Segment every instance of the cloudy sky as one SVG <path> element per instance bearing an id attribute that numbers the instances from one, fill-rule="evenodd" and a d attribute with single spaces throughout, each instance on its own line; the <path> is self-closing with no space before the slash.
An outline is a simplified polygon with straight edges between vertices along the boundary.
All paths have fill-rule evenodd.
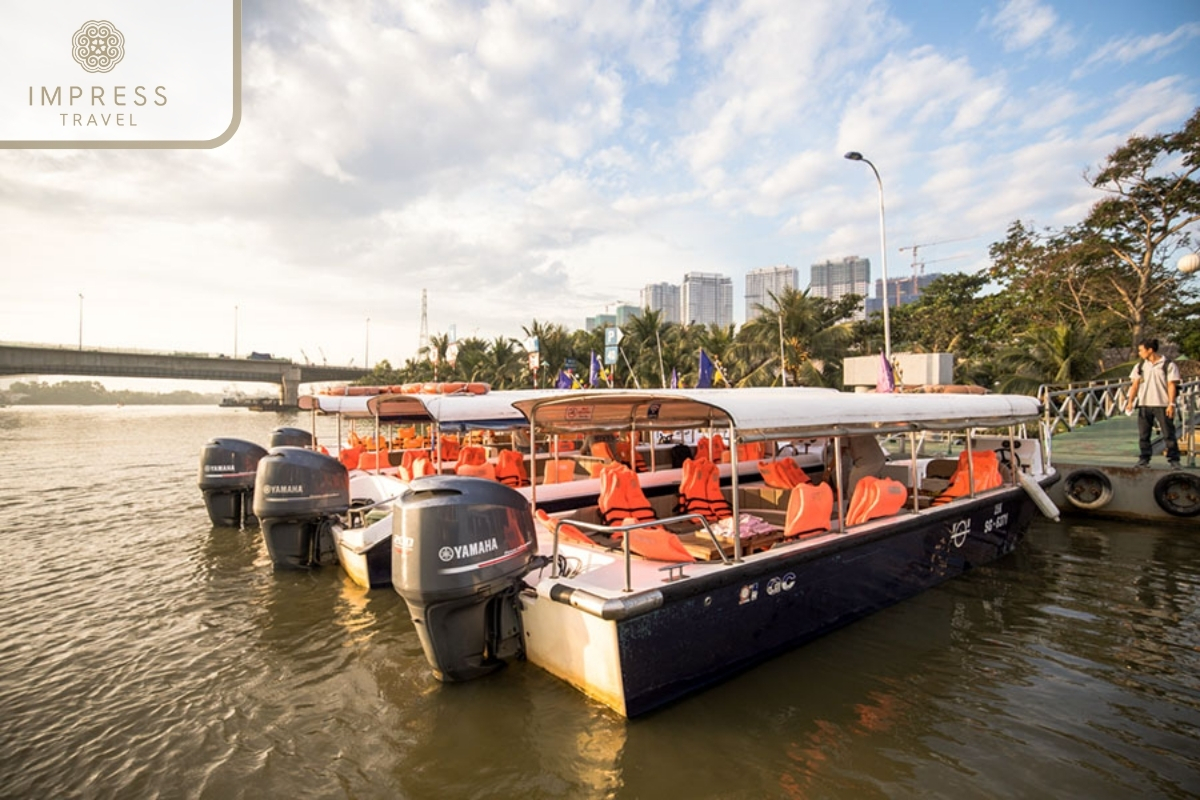
<path id="1" fill-rule="evenodd" d="M 0 340 L 75 345 L 82 311 L 84 346 L 228 353 L 251 350 L 332 363 L 405 362 L 418 348 L 421 290 L 428 290 L 428 332 L 520 338 L 533 319 L 576 327 L 612 303 L 637 302 L 642 286 L 704 270 L 733 276 L 740 323 L 745 272 L 782 263 L 798 267 L 805 287 L 813 261 L 866 255 L 879 276 L 878 188 L 868 166 L 842 159 L 849 149 L 863 152 L 883 174 L 890 276 L 912 273 L 912 244 L 921 244 L 928 272 L 982 269 L 988 248 L 1016 218 L 1041 227 L 1076 223 L 1096 198 L 1081 176 L 1132 134 L 1175 130 L 1200 102 L 1200 6 L 1193 0 L 1033 0 L 882 2 L 871 0 L 742 0 L 655 2 L 562 0 L 295 2 L 244 0 L 242 121 L 233 140 L 214 150 L 0 150 Z"/>

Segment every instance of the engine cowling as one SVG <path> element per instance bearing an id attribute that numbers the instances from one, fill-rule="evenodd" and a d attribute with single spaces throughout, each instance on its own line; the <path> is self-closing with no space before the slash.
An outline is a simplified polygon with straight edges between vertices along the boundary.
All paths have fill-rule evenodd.
<path id="1" fill-rule="evenodd" d="M 280 427 L 273 430 L 269 442 L 269 448 L 274 448 L 283 446 L 306 447 L 311 447 L 313 440 L 312 434 L 308 431 L 293 427 Z"/>
<path id="2" fill-rule="evenodd" d="M 255 484 L 257 466 L 261 458 L 267 454 L 266 449 L 254 443 L 234 438 L 215 438 L 206 443 L 202 449 L 199 468 L 199 484 L 210 519 L 214 525 L 233 527 L 255 522 L 250 506 Z"/>
<path id="3" fill-rule="evenodd" d="M 521 629 L 516 597 L 523 577 L 532 568 L 537 550 L 536 532 L 527 500 L 517 491 L 490 480 L 455 476 L 429 476 L 414 480 L 393 507 L 392 584 L 407 604 L 433 672 L 442 681 L 463 681 L 487 674 L 521 651 Z"/>
<path id="4" fill-rule="evenodd" d="M 273 449 L 259 461 L 254 490 L 254 511 L 260 522 L 268 550 L 275 566 L 287 568 L 306 568 L 337 563 L 336 546 L 333 537 L 334 526 L 341 524 L 341 517 L 349 508 L 349 482 L 347 470 L 337 459 L 304 448 L 283 446 Z"/>

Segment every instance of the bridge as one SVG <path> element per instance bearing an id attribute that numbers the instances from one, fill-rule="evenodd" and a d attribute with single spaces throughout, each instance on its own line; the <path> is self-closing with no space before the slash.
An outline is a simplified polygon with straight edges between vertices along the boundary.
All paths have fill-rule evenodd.
<path id="1" fill-rule="evenodd" d="M 370 373 L 365 369 L 344 366 L 298 364 L 286 359 L 265 357 L 237 358 L 209 354 L 156 352 L 131 350 L 112 350 L 63 346 L 0 343 L 0 375 L 74 375 L 96 377 L 122 377 L 271 383 L 280 385 L 280 399 L 286 405 L 297 405 L 299 396 L 299 386 L 304 383 L 335 381 L 354 381 Z"/>

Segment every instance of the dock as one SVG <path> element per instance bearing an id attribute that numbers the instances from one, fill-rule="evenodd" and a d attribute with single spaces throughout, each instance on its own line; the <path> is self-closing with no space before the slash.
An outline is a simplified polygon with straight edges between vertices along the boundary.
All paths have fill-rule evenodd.
<path id="1" fill-rule="evenodd" d="M 1106 518 L 1194 525 L 1200 517 L 1200 471 L 1196 467 L 1195 452 L 1188 452 L 1188 439 L 1180 434 L 1182 469 L 1174 470 L 1167 465 L 1161 440 L 1155 442 L 1150 467 L 1135 467 L 1139 458 L 1137 417 L 1117 415 L 1053 436 L 1051 457 L 1062 478 L 1047 493 L 1064 514 L 1097 516 Z"/>

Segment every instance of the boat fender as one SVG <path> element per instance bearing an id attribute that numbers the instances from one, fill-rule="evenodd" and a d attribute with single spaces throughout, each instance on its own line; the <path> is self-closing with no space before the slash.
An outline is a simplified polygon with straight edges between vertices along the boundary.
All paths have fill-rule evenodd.
<path id="1" fill-rule="evenodd" d="M 1041 512 L 1048 518 L 1054 521 L 1059 521 L 1060 515 L 1057 507 L 1039 483 L 1029 474 L 1021 472 L 1019 478 L 1022 488 L 1030 495 Z"/>
<path id="2" fill-rule="evenodd" d="M 1085 510 L 1097 510 L 1108 504 L 1113 499 L 1113 490 L 1111 482 L 1107 475 L 1098 469 L 1086 468 L 1069 473 L 1064 482 L 1064 496 L 1074 507 Z"/>
<path id="3" fill-rule="evenodd" d="M 1186 472 L 1173 471 L 1161 478 L 1154 487 L 1154 498 L 1159 507 L 1173 516 L 1188 518 L 1200 515 L 1200 477 Z"/>

